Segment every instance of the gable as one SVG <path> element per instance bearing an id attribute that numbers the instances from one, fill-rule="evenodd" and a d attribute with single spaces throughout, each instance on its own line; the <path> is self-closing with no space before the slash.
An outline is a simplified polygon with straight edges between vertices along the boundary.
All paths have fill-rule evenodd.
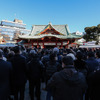
<path id="1" fill-rule="evenodd" d="M 57 35 L 63 35 L 63 34 L 59 32 L 54 28 L 53 27 L 51 24 L 48 25 L 39 33 L 35 35 L 39 35 L 48 34 Z"/>

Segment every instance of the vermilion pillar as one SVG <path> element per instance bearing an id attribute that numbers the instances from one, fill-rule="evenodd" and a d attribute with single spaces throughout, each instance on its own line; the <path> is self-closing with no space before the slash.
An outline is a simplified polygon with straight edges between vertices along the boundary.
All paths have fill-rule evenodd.
<path id="1" fill-rule="evenodd" d="M 37 39 L 37 48 L 39 48 L 39 43 Z"/>

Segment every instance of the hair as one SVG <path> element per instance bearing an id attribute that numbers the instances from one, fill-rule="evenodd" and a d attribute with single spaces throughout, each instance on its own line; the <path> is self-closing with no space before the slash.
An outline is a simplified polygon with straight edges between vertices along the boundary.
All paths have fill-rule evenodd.
<path id="1" fill-rule="evenodd" d="M 94 52 L 90 51 L 88 53 L 88 57 L 95 57 Z"/>
<path id="2" fill-rule="evenodd" d="M 74 61 L 72 57 L 68 56 L 66 56 L 62 58 L 62 62 L 66 65 L 73 65 Z"/>
<path id="3" fill-rule="evenodd" d="M 10 51 L 10 53 L 8 53 L 8 59 L 12 58 L 15 54 L 14 51 Z"/>
<path id="4" fill-rule="evenodd" d="M 67 53 L 67 50 L 65 49 L 64 48 L 63 53 Z"/>
<path id="5" fill-rule="evenodd" d="M 47 51 L 46 49 L 45 54 L 48 55 L 49 53 L 48 49 Z"/>
<path id="6" fill-rule="evenodd" d="M 5 52 L 3 53 L 9 53 L 9 51 L 7 47 L 5 47 L 3 51 Z"/>
<path id="7" fill-rule="evenodd" d="M 80 60 L 84 57 L 83 56 L 82 52 L 77 52 L 76 54 L 76 58 Z"/>
<path id="8" fill-rule="evenodd" d="M 51 61 L 54 61 L 56 56 L 57 56 L 56 53 L 51 53 L 49 57 Z"/>
<path id="9" fill-rule="evenodd" d="M 97 51 L 96 54 L 99 59 L 100 57 L 100 51 Z"/>
<path id="10" fill-rule="evenodd" d="M 19 53 L 21 49 L 19 46 L 15 46 L 13 50 L 14 50 L 15 53 Z"/>

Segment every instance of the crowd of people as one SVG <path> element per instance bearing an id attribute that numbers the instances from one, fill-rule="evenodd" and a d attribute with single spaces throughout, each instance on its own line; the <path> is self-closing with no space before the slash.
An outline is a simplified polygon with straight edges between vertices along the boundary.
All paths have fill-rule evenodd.
<path id="1" fill-rule="evenodd" d="M 29 80 L 29 91 L 30 99 L 32 100 L 36 97 L 37 100 L 41 100 L 41 82 L 45 83 L 45 87 L 43 90 L 47 91 L 46 98 L 46 100 L 51 100 L 51 96 L 54 100 L 100 100 L 99 92 L 100 90 L 100 49 L 88 49 L 76 48 L 64 49 L 66 48 L 58 49 L 57 47 L 49 49 L 45 48 L 44 49 L 38 48 L 26 48 L 22 46 L 16 46 L 12 48 L 1 48 L 0 51 L 0 100 L 24 100 L 25 94 L 24 96 L 25 89 L 25 85 Z M 11 96 L 12 94 L 14 97 L 13 99 Z"/>

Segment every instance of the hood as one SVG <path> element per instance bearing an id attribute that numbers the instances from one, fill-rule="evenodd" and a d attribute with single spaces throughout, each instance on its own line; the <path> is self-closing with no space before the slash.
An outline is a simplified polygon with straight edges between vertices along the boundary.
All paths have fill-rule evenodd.
<path id="1" fill-rule="evenodd" d="M 63 79 L 63 81 L 64 79 L 66 83 L 70 85 L 75 85 L 75 86 L 79 84 L 80 84 L 80 83 L 82 79 L 83 74 L 79 72 L 77 72 L 75 68 L 73 67 L 75 66 L 68 66 L 62 70 L 60 74 Z"/>

